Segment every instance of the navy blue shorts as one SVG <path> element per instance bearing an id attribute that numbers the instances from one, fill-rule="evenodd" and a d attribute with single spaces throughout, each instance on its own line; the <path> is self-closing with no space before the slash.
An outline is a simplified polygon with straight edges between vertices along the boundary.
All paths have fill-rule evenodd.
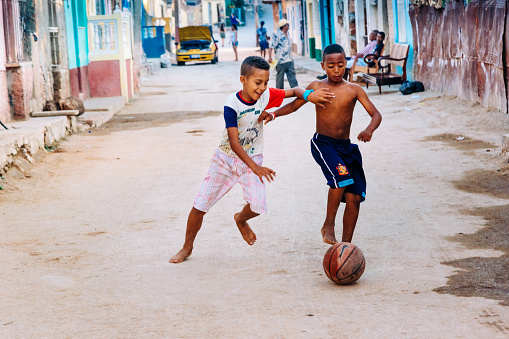
<path id="1" fill-rule="evenodd" d="M 332 188 L 338 188 L 345 187 L 345 193 L 351 193 L 361 196 L 361 201 L 365 201 L 366 189 L 366 182 L 364 172 L 362 166 L 362 157 L 357 145 L 351 143 L 349 139 L 337 139 L 315 133 L 311 141 L 311 148 L 312 154 L 315 160 L 320 166 L 327 180 L 327 184 Z"/>

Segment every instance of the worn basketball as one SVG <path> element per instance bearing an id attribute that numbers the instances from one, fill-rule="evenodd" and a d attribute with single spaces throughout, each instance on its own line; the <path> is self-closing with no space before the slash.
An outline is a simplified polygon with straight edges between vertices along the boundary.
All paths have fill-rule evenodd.
<path id="1" fill-rule="evenodd" d="M 345 242 L 341 242 L 330 247 L 324 255 L 323 266 L 327 277 L 337 284 L 344 285 L 350 284 L 358 280 L 363 274 L 365 267 L 365 259 L 361 250 L 354 244 Z"/>

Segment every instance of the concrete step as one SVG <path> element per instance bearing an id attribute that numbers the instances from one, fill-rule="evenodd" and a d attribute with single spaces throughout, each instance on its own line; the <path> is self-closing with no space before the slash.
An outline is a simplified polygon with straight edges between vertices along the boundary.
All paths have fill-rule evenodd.
<path id="1" fill-rule="evenodd" d="M 0 175 L 3 174 L 12 166 L 16 156 L 21 155 L 31 162 L 33 161 L 32 157 L 38 152 L 60 140 L 67 135 L 91 128 L 100 126 L 110 119 L 124 107 L 125 101 L 123 97 L 110 97 L 108 98 L 92 98 L 84 101 L 85 113 L 79 116 L 33 117 L 26 121 L 18 121 L 6 123 L 8 130 L 0 126 Z"/>

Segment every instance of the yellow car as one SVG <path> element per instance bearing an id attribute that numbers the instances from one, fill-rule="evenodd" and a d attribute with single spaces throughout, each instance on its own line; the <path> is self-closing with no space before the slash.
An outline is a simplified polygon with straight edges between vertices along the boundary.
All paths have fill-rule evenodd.
<path id="1" fill-rule="evenodd" d="M 213 64 L 218 63 L 218 55 L 217 40 L 214 40 L 212 36 L 212 26 L 187 26 L 179 29 L 179 39 L 180 41 L 177 46 L 177 65 L 183 65 L 187 62 L 194 61 L 209 61 Z"/>

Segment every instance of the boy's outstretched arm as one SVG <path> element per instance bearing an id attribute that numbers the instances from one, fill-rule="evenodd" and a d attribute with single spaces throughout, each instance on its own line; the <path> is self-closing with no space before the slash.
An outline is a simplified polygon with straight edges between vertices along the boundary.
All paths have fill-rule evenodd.
<path id="1" fill-rule="evenodd" d="M 307 102 L 303 99 L 298 98 L 293 101 L 280 108 L 273 112 L 271 112 L 263 111 L 260 115 L 258 119 L 258 123 L 264 122 L 265 125 L 269 122 L 280 116 L 287 115 L 294 112 L 304 105 Z"/>
<path id="2" fill-rule="evenodd" d="M 365 91 L 359 86 L 356 88 L 357 94 L 357 99 L 363 106 L 371 117 L 371 121 L 367 128 L 358 135 L 358 140 L 365 142 L 367 142 L 371 140 L 373 132 L 378 128 L 382 120 L 382 117 L 380 113 L 368 97 Z"/>
<path id="3" fill-rule="evenodd" d="M 290 97 L 296 97 L 298 98 L 286 105 L 271 113 L 264 111 L 262 113 L 258 119 L 258 124 L 265 120 L 265 124 L 275 119 L 275 117 L 286 115 L 294 112 L 304 105 L 308 101 L 313 103 L 318 106 L 324 108 L 324 103 L 331 103 L 331 99 L 335 97 L 334 93 L 330 92 L 328 88 L 315 89 L 315 82 L 310 83 L 305 90 L 299 87 L 296 87 L 291 89 L 285 90 L 285 98 Z M 314 90 L 307 96 L 307 101 L 303 99 L 304 94 L 306 90 Z"/>
<path id="4" fill-rule="evenodd" d="M 304 89 L 300 87 L 296 87 L 286 90 L 285 91 L 285 98 L 292 97 L 296 97 L 299 99 L 303 99 L 305 91 L 310 90 L 314 90 L 307 96 L 307 101 L 308 101 L 323 108 L 325 103 L 332 103 L 331 99 L 335 97 L 334 93 L 330 92 L 328 88 L 324 88 L 316 89 L 313 82 Z"/>
<path id="5" fill-rule="evenodd" d="M 227 130 L 230 145 L 232 149 L 239 158 L 245 163 L 246 163 L 249 167 L 260 179 L 263 183 L 263 177 L 265 177 L 269 182 L 273 181 L 276 174 L 272 169 L 265 167 L 260 166 L 254 162 L 251 158 L 246 152 L 240 143 L 239 139 L 238 128 L 236 127 L 228 127 Z"/>

